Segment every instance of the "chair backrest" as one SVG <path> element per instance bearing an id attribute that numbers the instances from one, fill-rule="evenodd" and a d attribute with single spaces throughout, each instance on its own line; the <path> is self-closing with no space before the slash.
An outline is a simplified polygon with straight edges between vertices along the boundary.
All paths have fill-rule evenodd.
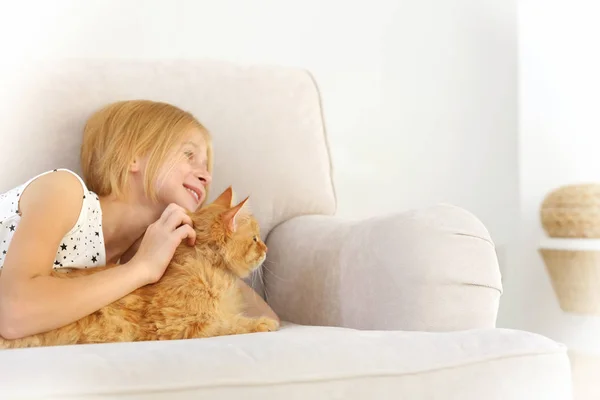
<path id="1" fill-rule="evenodd" d="M 296 216 L 308 214 L 334 214 L 336 205 L 319 95 L 315 82 L 306 70 L 274 66 L 244 65 L 212 60 L 173 61 L 88 60 L 70 59 L 51 62 L 24 65 L 4 80 L 4 96 L 0 96 L 0 193 L 43 171 L 60 167 L 80 173 L 79 154 L 83 126 L 91 113 L 107 103 L 127 99 L 148 99 L 169 102 L 193 113 L 209 130 L 214 138 L 215 166 L 209 201 L 231 184 L 238 200 L 250 194 L 250 206 L 260 223 L 264 239 L 274 226 Z M 262 281 L 253 279 L 252 285 L 262 294 Z"/>
<path id="2" fill-rule="evenodd" d="M 250 194 L 250 206 L 260 221 L 264 237 L 276 225 L 295 216 L 306 214 L 333 214 L 336 206 L 330 170 L 330 160 L 325 136 L 318 90 L 310 74 L 302 69 L 274 66 L 245 65 L 213 60 L 171 61 L 69 60 L 23 66 L 15 80 L 11 77 L 10 93 L 5 93 L 6 104 L 0 103 L 1 166 L 0 171 L 0 193 L 45 170 L 61 167 L 69 168 L 79 173 L 79 152 L 83 125 L 92 112 L 104 105 L 117 100 L 142 98 L 169 102 L 193 113 L 211 132 L 214 139 L 215 161 L 214 178 L 209 201 L 229 185 L 233 185 L 237 201 Z"/>

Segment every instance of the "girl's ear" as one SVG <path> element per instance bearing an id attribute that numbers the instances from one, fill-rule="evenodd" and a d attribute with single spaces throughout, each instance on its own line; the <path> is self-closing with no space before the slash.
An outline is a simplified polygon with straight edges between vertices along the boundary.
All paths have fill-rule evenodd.
<path id="1" fill-rule="evenodd" d="M 134 172 L 135 173 L 140 172 L 141 168 L 140 158 L 139 157 L 135 157 L 130 164 L 129 167 L 130 172 Z"/>

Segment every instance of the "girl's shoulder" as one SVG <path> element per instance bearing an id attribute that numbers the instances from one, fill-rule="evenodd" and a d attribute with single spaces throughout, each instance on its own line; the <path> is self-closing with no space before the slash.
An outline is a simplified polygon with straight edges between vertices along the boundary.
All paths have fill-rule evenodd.
<path id="1" fill-rule="evenodd" d="M 44 199 L 48 200 L 52 197 L 59 198 L 68 203 L 73 203 L 73 200 L 77 198 L 84 200 L 86 196 L 96 196 L 90 192 L 82 178 L 76 173 L 68 169 L 61 168 L 46 171 L 30 178 L 26 181 L 0 195 L 0 222 L 5 221 L 20 215 L 23 207 L 28 205 L 22 203 L 42 202 Z M 23 194 L 26 190 L 28 195 L 24 197 Z"/>
<path id="2" fill-rule="evenodd" d="M 82 178 L 74 172 L 67 169 L 56 169 L 37 175 L 0 196 L 0 270 L 3 265 L 3 258 L 14 235 L 26 220 L 27 235 L 40 235 L 49 233 L 50 237 L 58 235 L 62 236 L 55 263 L 55 267 L 62 267 L 68 264 L 78 265 L 88 260 L 79 259 L 90 252 L 85 249 L 84 241 L 91 246 L 99 247 L 92 249 L 98 254 L 90 260 L 94 265 L 102 259 L 103 250 L 99 241 L 102 241 L 101 223 L 102 214 L 98 196 L 87 188 Z M 72 244 L 67 251 L 66 247 Z"/>
<path id="3" fill-rule="evenodd" d="M 86 191 L 87 187 L 82 177 L 72 170 L 64 168 L 56 168 L 58 169 L 48 170 L 38 174 L 28 179 L 17 186 L 14 187 L 3 193 L 0 193 L 0 199 L 4 198 L 14 193 L 21 193 L 30 185 L 34 182 L 66 183 L 67 184 L 77 182 Z"/>

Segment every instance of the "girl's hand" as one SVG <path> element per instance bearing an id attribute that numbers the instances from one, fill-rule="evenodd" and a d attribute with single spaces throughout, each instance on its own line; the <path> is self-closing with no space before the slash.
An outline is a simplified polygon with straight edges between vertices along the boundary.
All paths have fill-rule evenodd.
<path id="1" fill-rule="evenodd" d="M 137 268 L 139 268 L 143 281 L 147 284 L 155 283 L 161 278 L 174 254 L 175 250 L 182 240 L 187 238 L 187 242 L 190 246 L 194 245 L 196 238 L 196 233 L 192 226 L 193 224 L 191 219 L 184 208 L 172 203 L 164 211 L 159 219 L 148 227 L 141 241 L 139 248 L 136 253 L 131 259 L 130 263 Z"/>

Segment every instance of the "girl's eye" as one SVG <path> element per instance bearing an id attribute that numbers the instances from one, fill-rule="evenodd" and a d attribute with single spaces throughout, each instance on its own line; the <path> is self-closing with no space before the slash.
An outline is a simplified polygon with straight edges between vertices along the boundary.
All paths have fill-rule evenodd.
<path id="1" fill-rule="evenodd" d="M 187 158 L 189 159 L 193 159 L 194 154 L 192 154 L 194 153 L 190 151 L 186 151 L 184 152 Z"/>

